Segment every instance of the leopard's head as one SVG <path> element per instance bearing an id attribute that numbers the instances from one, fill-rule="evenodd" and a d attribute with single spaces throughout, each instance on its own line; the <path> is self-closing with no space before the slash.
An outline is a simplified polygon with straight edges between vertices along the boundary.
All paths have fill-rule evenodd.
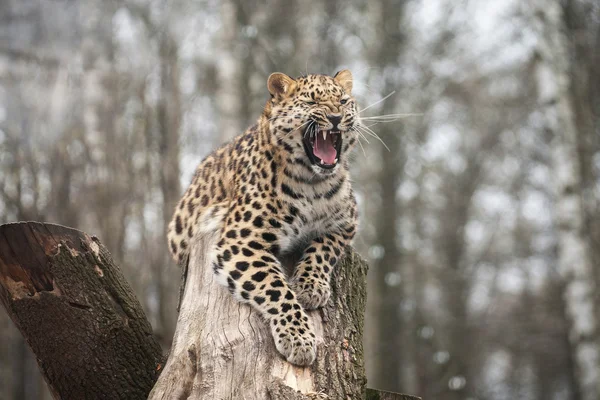
<path id="1" fill-rule="evenodd" d="M 356 101 L 351 94 L 353 84 L 352 75 L 349 70 L 342 70 L 332 77 L 324 75 L 309 75 L 294 79 L 282 73 L 271 74 L 267 83 L 271 98 L 265 109 L 265 115 L 268 119 L 273 141 L 289 154 L 288 160 L 294 163 L 303 165 L 308 173 L 324 176 L 329 175 L 340 169 L 340 165 L 347 165 L 347 157 L 358 137 L 355 127 L 358 118 Z"/>

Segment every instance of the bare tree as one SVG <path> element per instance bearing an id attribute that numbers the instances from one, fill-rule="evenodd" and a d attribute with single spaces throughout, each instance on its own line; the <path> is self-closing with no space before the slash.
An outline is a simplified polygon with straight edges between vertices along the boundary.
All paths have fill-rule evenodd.
<path id="1" fill-rule="evenodd" d="M 379 143 L 375 137 L 370 135 L 372 122 L 368 118 L 364 124 L 363 135 L 369 138 L 374 148 L 369 148 L 369 154 L 382 161 L 375 175 L 380 202 L 377 207 L 372 209 L 373 217 L 373 231 L 372 242 L 381 251 L 381 256 L 373 260 L 374 290 L 378 295 L 374 302 L 376 314 L 371 322 L 377 325 L 372 328 L 376 337 L 371 342 L 377 358 L 375 369 L 372 373 L 374 384 L 378 387 L 390 390 L 398 390 L 402 374 L 402 363 L 404 359 L 403 336 L 400 309 L 402 298 L 401 286 L 396 283 L 403 273 L 401 255 L 398 246 L 400 233 L 398 228 L 399 218 L 401 214 L 397 200 L 397 193 L 401 182 L 404 157 L 401 141 L 401 132 L 397 125 L 378 125 L 375 129 L 385 144 Z M 401 18 L 405 1 L 384 1 L 370 3 L 369 9 L 370 22 L 377 28 L 367 53 L 373 64 L 377 68 L 374 72 L 375 77 L 397 63 L 402 54 L 403 46 L 403 34 L 397 21 Z M 378 85 L 388 92 L 380 92 L 382 98 L 393 88 L 400 92 L 399 80 L 391 75 L 376 78 Z M 383 103 L 383 107 L 377 107 L 377 112 L 384 115 L 394 114 L 397 102 L 392 100 Z"/>
<path id="2" fill-rule="evenodd" d="M 570 322 L 569 336 L 578 385 L 577 397 L 583 400 L 597 399 L 600 395 L 600 348 L 595 295 L 595 280 L 589 246 L 586 235 L 585 212 L 582 200 L 582 184 L 579 166 L 578 133 L 574 120 L 573 100 L 570 94 L 570 85 L 568 43 L 564 35 L 564 21 L 559 2 L 547 3 L 542 1 L 532 8 L 531 23 L 543 40 L 538 48 L 538 58 L 535 66 L 538 90 L 538 105 L 544 116 L 544 126 L 552 141 L 552 157 L 554 166 L 556 206 L 555 217 L 557 228 L 558 254 L 558 267 L 565 281 L 563 297 L 565 301 L 566 313 Z"/>

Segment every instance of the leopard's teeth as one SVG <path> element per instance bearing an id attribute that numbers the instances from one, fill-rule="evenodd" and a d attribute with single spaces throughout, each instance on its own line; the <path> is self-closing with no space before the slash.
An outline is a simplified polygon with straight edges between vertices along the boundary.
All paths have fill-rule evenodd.
<path id="1" fill-rule="evenodd" d="M 322 131 L 323 133 L 323 139 L 325 142 L 327 134 L 327 131 L 324 130 Z"/>
<path id="2" fill-rule="evenodd" d="M 338 161 L 338 158 L 335 158 L 334 163 L 335 165 Z"/>

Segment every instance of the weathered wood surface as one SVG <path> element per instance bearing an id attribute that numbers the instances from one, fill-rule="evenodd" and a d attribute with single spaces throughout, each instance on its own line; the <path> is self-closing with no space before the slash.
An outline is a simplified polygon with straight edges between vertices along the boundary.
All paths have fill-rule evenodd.
<path id="1" fill-rule="evenodd" d="M 216 231 L 206 236 L 197 236 L 193 240 L 187 278 L 172 348 L 163 372 L 149 398 L 153 400 L 178 398 L 195 399 L 214 398 L 218 399 L 279 400 L 307 398 L 297 393 L 321 393 L 321 398 L 338 399 L 365 399 L 365 379 L 362 339 L 366 293 L 367 264 L 355 253 L 348 251 L 332 280 L 332 298 L 325 308 L 310 313 L 318 340 L 317 360 L 308 368 L 296 367 L 288 363 L 276 350 L 268 327 L 250 306 L 235 301 L 228 290 L 215 282 L 212 268 L 206 266 L 206 254 L 216 241 Z"/>
<path id="2" fill-rule="evenodd" d="M 111 256 L 98 239 L 76 230 L 57 225 L 30 222 L 0 225 L 0 300 L 36 355 L 41 370 L 54 396 L 61 399 L 103 398 L 108 399 L 145 399 L 154 384 L 161 361 L 161 350 L 141 307 L 118 267 L 114 263 Z"/>

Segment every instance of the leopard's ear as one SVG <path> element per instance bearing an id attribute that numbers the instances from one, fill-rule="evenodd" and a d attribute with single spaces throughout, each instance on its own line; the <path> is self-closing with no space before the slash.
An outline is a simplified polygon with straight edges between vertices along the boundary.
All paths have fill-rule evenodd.
<path id="1" fill-rule="evenodd" d="M 334 75 L 334 79 L 342 86 L 347 94 L 351 94 L 351 93 L 353 86 L 353 79 L 352 74 L 349 69 L 344 69 L 339 71 Z"/>
<path id="2" fill-rule="evenodd" d="M 267 87 L 272 97 L 281 97 L 285 96 L 291 92 L 295 85 L 295 80 L 287 75 L 282 73 L 272 73 L 269 77 L 267 83 Z"/>

